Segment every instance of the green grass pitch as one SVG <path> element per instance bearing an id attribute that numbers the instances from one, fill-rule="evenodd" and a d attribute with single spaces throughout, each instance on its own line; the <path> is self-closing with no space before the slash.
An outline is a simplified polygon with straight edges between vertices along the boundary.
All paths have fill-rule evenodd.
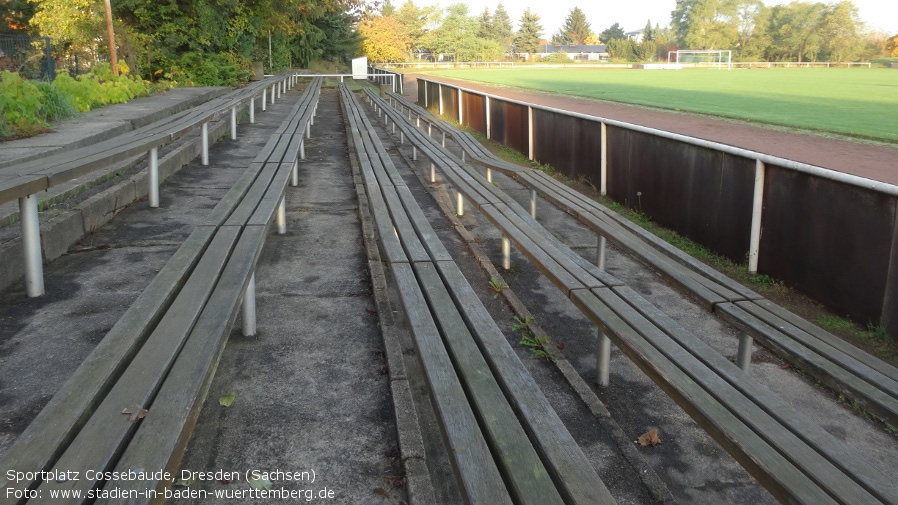
<path id="1" fill-rule="evenodd" d="M 476 82 L 669 109 L 777 125 L 820 132 L 827 132 L 894 143 L 898 142 L 898 69 L 735 69 L 730 71 L 705 69 L 657 70 L 544 68 L 516 68 L 511 69 L 461 70 L 426 72 L 430 74 Z"/>

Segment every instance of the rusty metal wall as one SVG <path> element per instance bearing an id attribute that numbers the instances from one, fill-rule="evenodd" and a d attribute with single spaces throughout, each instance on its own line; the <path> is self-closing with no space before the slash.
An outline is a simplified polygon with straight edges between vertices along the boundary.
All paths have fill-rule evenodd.
<path id="1" fill-rule="evenodd" d="M 478 132 L 483 135 L 486 135 L 485 106 L 485 96 L 470 93 L 462 91 L 462 124 Z"/>
<path id="2" fill-rule="evenodd" d="M 882 310 L 891 253 L 896 203 L 894 197 L 768 164 L 765 185 L 763 227 L 758 270 L 810 294 L 827 306 L 851 316 L 855 322 L 879 324 Z"/>
<path id="3" fill-rule="evenodd" d="M 456 88 L 448 86 L 442 86 L 443 106 L 443 116 L 448 119 L 455 121 L 458 119 L 458 91 Z"/>
<path id="4" fill-rule="evenodd" d="M 737 262 L 744 262 L 749 248 L 755 165 L 754 161 L 713 150 L 608 125 L 608 194 L 613 199 L 645 213 L 657 223 L 673 230 Z"/>
<path id="5" fill-rule="evenodd" d="M 528 154 L 528 107 L 491 98 L 490 105 L 490 115 L 491 139 L 503 144 L 526 155 Z"/>
<path id="6" fill-rule="evenodd" d="M 595 185 L 600 184 L 601 142 L 601 123 L 554 112 L 534 109 L 534 158 L 540 163 L 550 165 L 572 179 L 585 178 Z"/>

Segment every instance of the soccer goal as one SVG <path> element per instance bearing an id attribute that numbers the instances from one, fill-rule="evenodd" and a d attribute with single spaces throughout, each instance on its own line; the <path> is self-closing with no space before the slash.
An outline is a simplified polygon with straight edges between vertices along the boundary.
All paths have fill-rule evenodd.
<path id="1" fill-rule="evenodd" d="M 687 65 L 696 67 L 715 68 L 719 70 L 723 68 L 730 70 L 732 69 L 732 50 L 679 50 L 668 52 L 668 64 L 674 63 L 677 69 Z"/>

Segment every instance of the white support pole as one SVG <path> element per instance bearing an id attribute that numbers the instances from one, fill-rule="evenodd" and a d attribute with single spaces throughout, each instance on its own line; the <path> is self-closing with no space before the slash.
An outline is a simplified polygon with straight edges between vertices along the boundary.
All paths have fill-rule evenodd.
<path id="1" fill-rule="evenodd" d="M 503 236 L 502 239 L 502 266 L 505 271 L 510 270 L 511 266 L 510 254 L 511 246 L 510 241 L 507 237 Z"/>
<path id="2" fill-rule="evenodd" d="M 491 140 L 491 104 L 490 97 L 486 95 L 485 100 L 485 108 L 486 138 Z"/>
<path id="3" fill-rule="evenodd" d="M 533 119 L 534 115 L 532 106 L 528 106 L 528 159 L 532 161 L 534 158 L 534 130 Z"/>
<path id="4" fill-rule="evenodd" d="M 427 82 L 425 82 L 424 85 L 424 105 L 425 109 L 430 107 L 430 103 L 428 93 L 428 87 L 429 87 Z"/>
<path id="5" fill-rule="evenodd" d="M 766 170 L 765 165 L 762 161 L 757 160 L 756 165 L 754 188 L 749 257 L 749 272 L 752 274 L 757 274 L 758 268 L 762 218 L 765 174 Z"/>
<path id="6" fill-rule="evenodd" d="M 442 89 L 442 85 L 440 84 L 438 85 L 439 95 L 439 114 L 441 117 L 444 113 L 444 103 Z"/>
<path id="7" fill-rule="evenodd" d="M 412 156 L 413 161 L 417 161 L 418 157 L 417 153 L 417 149 L 416 146 L 413 146 L 413 158 Z"/>
<path id="8" fill-rule="evenodd" d="M 208 122 L 202 123 L 201 132 L 201 162 L 203 166 L 209 166 L 209 135 Z"/>
<path id="9" fill-rule="evenodd" d="M 600 173 L 600 192 L 602 196 L 607 195 L 607 165 L 608 160 L 607 155 L 608 151 L 607 146 L 608 146 L 607 137 L 607 125 L 603 121 L 601 124 L 601 150 Z"/>
<path id="10" fill-rule="evenodd" d="M 277 230 L 278 234 L 282 235 L 286 234 L 287 229 L 286 222 L 286 198 L 287 197 L 283 196 L 277 210 L 277 215 L 276 219 L 277 223 Z"/>
<path id="11" fill-rule="evenodd" d="M 486 171 L 486 178 L 489 183 L 492 183 L 492 170 L 491 168 L 487 168 Z"/>
<path id="12" fill-rule="evenodd" d="M 400 144 L 404 144 L 404 131 L 400 131 Z"/>
<path id="13" fill-rule="evenodd" d="M 38 194 L 34 194 L 19 198 L 20 223 L 23 246 L 23 255 L 24 259 L 26 292 L 28 297 L 35 297 L 42 296 L 45 292 L 42 262 L 42 257 L 38 203 Z"/>
<path id="14" fill-rule="evenodd" d="M 297 187 L 299 182 L 298 177 L 298 166 L 299 168 L 298 160 L 295 160 L 291 172 L 291 186 L 293 187 Z"/>
<path id="15" fill-rule="evenodd" d="M 237 140 L 237 110 L 236 106 L 231 108 L 230 115 L 230 134 L 231 140 Z"/>
<path id="16" fill-rule="evenodd" d="M 597 355 L 597 380 L 598 386 L 603 388 L 608 387 L 610 380 L 610 360 L 611 340 L 600 330 L 598 330 Z"/>
<path id="17" fill-rule="evenodd" d="M 307 124 L 306 129 L 306 139 L 310 139 L 311 137 L 311 125 L 309 124 Z"/>
<path id="18" fill-rule="evenodd" d="M 242 334 L 247 337 L 256 335 L 256 316 L 255 275 L 254 271 L 251 275 L 246 288 L 242 305 Z"/>
<path id="19" fill-rule="evenodd" d="M 396 131 L 396 125 L 395 120 L 392 124 L 392 134 L 395 135 Z"/>
<path id="20" fill-rule="evenodd" d="M 737 355 L 737 366 L 745 372 L 748 373 L 750 368 L 753 340 L 751 336 L 744 332 L 741 332 L 739 336 L 739 345 Z"/>
<path id="21" fill-rule="evenodd" d="M 445 148 L 446 146 L 446 135 L 445 131 L 442 131 L 442 147 Z"/>
<path id="22" fill-rule="evenodd" d="M 271 104 L 274 104 L 275 102 L 275 85 L 272 85 L 270 94 Z"/>
<path id="23" fill-rule="evenodd" d="M 150 150 L 148 155 L 149 159 L 148 180 L 148 191 L 149 207 L 154 208 L 159 208 L 159 175 L 158 152 L 158 148 L 155 147 Z"/>
<path id="24" fill-rule="evenodd" d="M 304 139 L 300 144 L 300 158 L 301 160 L 305 160 L 306 158 L 305 147 L 304 143 L 305 145 Z"/>
<path id="25" fill-rule="evenodd" d="M 606 248 L 606 241 L 605 237 L 601 235 L 597 235 L 597 267 L 602 270 L 606 269 L 605 268 Z"/>
<path id="26" fill-rule="evenodd" d="M 430 182 L 432 183 L 436 183 L 435 167 L 434 163 L 431 162 L 430 167 Z"/>
<path id="27" fill-rule="evenodd" d="M 278 99 L 280 99 L 282 94 L 282 89 L 281 82 L 277 82 L 275 85 L 277 96 Z"/>
<path id="28" fill-rule="evenodd" d="M 458 88 L 458 94 L 457 92 L 458 100 L 457 106 L 458 110 L 458 121 L 461 126 L 463 123 L 463 117 L 462 94 L 462 90 Z"/>
<path id="29" fill-rule="evenodd" d="M 457 196 L 457 215 L 461 217 L 462 216 L 464 216 L 464 198 L 461 192 L 461 191 L 456 190 Z"/>
<path id="30" fill-rule="evenodd" d="M 255 124 L 255 102 L 256 98 L 252 97 L 250 102 L 249 113 L 249 120 L 250 124 Z"/>
<path id="31" fill-rule="evenodd" d="M 430 137 L 432 133 L 432 123 L 428 122 L 428 137 Z"/>
<path id="32" fill-rule="evenodd" d="M 263 89 L 262 102 L 262 110 L 263 112 L 267 110 L 267 100 L 268 102 L 267 93 L 267 87 Z"/>
<path id="33" fill-rule="evenodd" d="M 417 115 L 416 122 L 416 127 L 420 127 L 420 115 Z"/>
<path id="34" fill-rule="evenodd" d="M 537 193 L 535 189 L 531 189 L 530 194 L 530 214 L 533 219 L 537 219 L 536 218 Z"/>

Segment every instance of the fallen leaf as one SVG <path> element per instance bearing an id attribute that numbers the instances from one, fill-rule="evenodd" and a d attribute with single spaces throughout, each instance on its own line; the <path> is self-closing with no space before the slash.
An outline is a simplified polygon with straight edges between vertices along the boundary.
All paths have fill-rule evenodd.
<path id="1" fill-rule="evenodd" d="M 564 350 L 565 348 L 565 344 L 560 342 L 555 344 L 556 348 L 560 350 Z"/>
<path id="2" fill-rule="evenodd" d="M 228 395 L 220 398 L 218 403 L 222 406 L 226 407 L 230 407 L 233 403 L 234 402 L 236 397 L 236 393 L 233 392 Z"/>
<path id="3" fill-rule="evenodd" d="M 259 478 L 257 479 L 250 479 L 249 482 L 250 486 L 258 490 L 270 490 L 273 486 L 270 480 L 266 478 Z"/>
<path id="4" fill-rule="evenodd" d="M 388 497 L 390 495 L 389 494 L 386 490 L 381 487 L 377 487 L 372 491 L 376 494 Z"/>
<path id="5" fill-rule="evenodd" d="M 131 406 L 124 409 L 121 414 L 129 415 L 129 420 L 131 423 L 135 423 L 143 418 L 147 415 L 148 411 L 147 409 L 143 409 L 140 405 L 135 404 Z"/>
<path id="6" fill-rule="evenodd" d="M 642 435 L 638 439 L 638 443 L 644 447 L 649 445 L 653 446 L 661 443 L 662 441 L 658 435 L 658 429 L 654 429 Z"/>
<path id="7" fill-rule="evenodd" d="M 780 368 L 784 370 L 791 368 L 793 366 L 789 363 L 785 363 L 781 365 L 780 364 Z"/>

